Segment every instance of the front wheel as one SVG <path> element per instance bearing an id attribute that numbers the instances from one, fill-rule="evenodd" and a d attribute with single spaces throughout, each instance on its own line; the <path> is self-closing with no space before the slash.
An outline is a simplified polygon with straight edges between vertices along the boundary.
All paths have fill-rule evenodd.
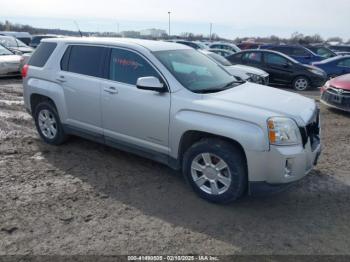
<path id="1" fill-rule="evenodd" d="M 205 139 L 193 145 L 184 155 L 183 170 L 185 177 L 195 192 L 201 197 L 209 201 L 219 203 L 225 203 L 234 201 L 241 197 L 244 193 L 247 187 L 246 163 L 244 155 L 239 148 L 227 142 L 217 139 Z"/>
<path id="2" fill-rule="evenodd" d="M 293 88 L 298 91 L 304 91 L 308 89 L 309 89 L 310 85 L 310 83 L 309 79 L 303 76 L 298 76 L 300 77 L 296 77 L 293 82 Z"/>

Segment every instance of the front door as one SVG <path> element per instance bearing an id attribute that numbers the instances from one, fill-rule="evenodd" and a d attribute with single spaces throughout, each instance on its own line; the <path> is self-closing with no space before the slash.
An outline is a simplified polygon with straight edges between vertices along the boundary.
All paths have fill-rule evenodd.
<path id="1" fill-rule="evenodd" d="M 155 151 L 159 153 L 169 154 L 168 143 L 170 103 L 170 93 L 161 93 L 153 91 L 141 90 L 136 87 L 136 82 L 139 77 L 153 76 L 157 77 L 164 83 L 163 79 L 154 67 L 143 57 L 137 53 L 128 49 L 116 48 L 112 48 L 108 63 L 108 80 L 105 80 L 102 85 L 102 114 L 104 133 L 106 142 L 121 142 L 128 146 L 130 145 L 146 151 Z"/>

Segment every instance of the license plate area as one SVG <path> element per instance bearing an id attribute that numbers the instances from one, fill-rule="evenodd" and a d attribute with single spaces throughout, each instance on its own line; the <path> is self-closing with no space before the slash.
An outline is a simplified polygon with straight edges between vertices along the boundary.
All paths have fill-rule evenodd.
<path id="1" fill-rule="evenodd" d="M 334 103 L 341 104 L 343 99 L 344 98 L 340 95 L 333 95 L 332 100 Z"/>

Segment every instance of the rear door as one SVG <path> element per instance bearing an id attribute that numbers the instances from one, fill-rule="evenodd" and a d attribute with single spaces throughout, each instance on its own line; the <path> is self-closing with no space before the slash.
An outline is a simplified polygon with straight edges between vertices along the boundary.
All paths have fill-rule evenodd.
<path id="1" fill-rule="evenodd" d="M 268 72 L 270 75 L 270 82 L 273 83 L 283 84 L 290 83 L 292 80 L 294 68 L 293 70 L 293 64 L 284 57 L 278 54 L 267 52 L 265 52 L 263 58 L 264 70 Z"/>
<path id="2" fill-rule="evenodd" d="M 67 49 L 61 61 L 61 71 L 58 72 L 57 81 L 61 83 L 65 98 L 67 114 L 67 118 L 66 123 L 71 126 L 83 130 L 101 134 L 103 133 L 102 127 L 101 106 L 101 80 L 103 72 L 103 65 L 105 61 L 108 49 L 100 46 L 78 45 L 70 45 Z"/>
<path id="3" fill-rule="evenodd" d="M 156 152 L 164 154 L 169 154 L 168 143 L 170 103 L 170 92 L 162 93 L 152 91 L 137 89 L 136 82 L 139 77 L 155 76 L 166 85 L 164 79 L 152 64 L 143 56 L 135 51 L 121 48 L 112 48 L 107 63 L 106 79 L 103 84 L 102 89 L 102 110 L 104 134 L 107 143 L 122 143 L 128 146 L 132 146 L 150 152 Z"/>

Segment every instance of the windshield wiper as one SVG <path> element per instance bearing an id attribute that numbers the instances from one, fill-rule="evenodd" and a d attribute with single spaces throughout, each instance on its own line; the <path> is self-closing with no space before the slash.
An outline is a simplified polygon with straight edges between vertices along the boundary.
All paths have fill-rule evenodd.
<path id="1" fill-rule="evenodd" d="M 203 89 L 194 91 L 192 92 L 199 93 L 205 94 L 206 93 L 211 93 L 223 91 L 229 89 L 230 87 L 234 87 L 238 85 L 241 84 L 246 83 L 243 81 L 235 81 L 237 80 L 230 82 L 219 88 L 211 88 Z M 237 85 L 235 85 L 236 83 Z"/>

